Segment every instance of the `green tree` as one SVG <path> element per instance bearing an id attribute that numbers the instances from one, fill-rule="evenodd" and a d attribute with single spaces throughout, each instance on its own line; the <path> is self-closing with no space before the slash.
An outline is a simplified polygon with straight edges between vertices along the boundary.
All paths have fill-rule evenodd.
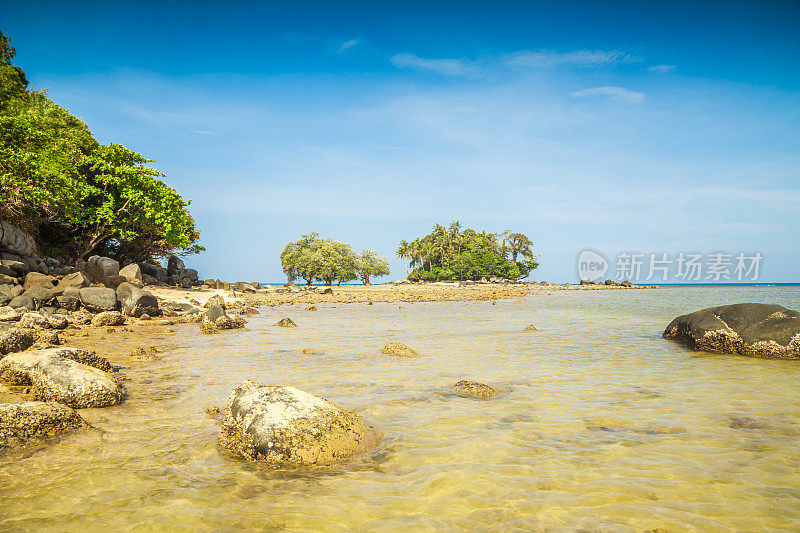
<path id="1" fill-rule="evenodd" d="M 376 277 L 390 275 L 389 263 L 387 259 L 379 256 L 376 251 L 370 250 L 363 250 L 358 259 L 358 274 L 364 285 L 370 285 L 370 277 Z"/>
<path id="2" fill-rule="evenodd" d="M 286 245 L 280 256 L 282 268 L 290 281 L 301 278 L 310 286 L 314 280 L 325 282 L 328 286 L 335 282 L 341 283 L 351 281 L 358 277 L 358 258 L 350 245 L 331 239 L 321 239 L 318 233 L 314 232 L 307 235 L 302 235 L 298 241 L 291 242 Z"/>

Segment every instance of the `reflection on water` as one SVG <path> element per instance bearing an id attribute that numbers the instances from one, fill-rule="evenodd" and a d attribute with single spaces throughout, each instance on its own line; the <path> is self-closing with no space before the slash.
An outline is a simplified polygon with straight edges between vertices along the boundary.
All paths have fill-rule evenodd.
<path id="1" fill-rule="evenodd" d="M 706 306 L 748 301 L 774 303 L 800 309 L 800 287 L 731 288 L 671 288 L 654 291 L 557 292 L 498 302 L 352 305 L 319 305 L 316 313 L 289 306 L 249 318 L 248 331 L 208 336 L 197 335 L 197 325 L 183 325 L 153 341 L 172 344 L 157 361 L 132 363 L 124 370 L 131 398 L 121 407 L 81 411 L 96 429 L 79 432 L 47 448 L 0 457 L 0 530 L 66 530 L 153 529 L 167 524 L 178 530 L 290 530 L 294 531 L 486 529 L 568 531 L 716 530 L 783 531 L 800 528 L 800 361 L 766 360 L 692 352 L 659 336 L 673 317 Z M 379 449 L 353 463 L 322 471 L 272 472 L 219 454 L 215 442 L 219 424 L 203 410 L 208 403 L 224 404 L 230 391 L 245 378 L 271 384 L 290 384 L 352 409 L 387 433 Z M 462 378 L 482 381 L 505 391 L 503 395 L 487 402 L 452 395 L 447 388 Z M 403 341 L 424 356 L 417 360 L 382 356 L 377 351 L 390 341 Z M 286 315 L 296 321 L 298 329 L 270 326 Z M 108 347 L 113 357 L 130 352 L 130 345 Z M 307 346 L 320 350 L 322 355 L 302 355 Z M 537 332 L 521 331 L 532 322 Z"/>

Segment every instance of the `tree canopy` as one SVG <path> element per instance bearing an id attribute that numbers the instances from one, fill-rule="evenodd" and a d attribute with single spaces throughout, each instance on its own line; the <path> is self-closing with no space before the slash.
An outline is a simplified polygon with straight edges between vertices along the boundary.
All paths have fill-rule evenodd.
<path id="1" fill-rule="evenodd" d="M 143 156 L 118 144 L 100 145 L 83 121 L 47 98 L 46 93 L 30 89 L 23 71 L 10 63 L 16 53 L 6 36 L 0 31 L 0 217 L 32 233 L 46 254 L 70 260 L 98 253 L 122 259 L 149 260 L 175 253 L 192 253 L 203 249 L 197 243 L 199 235 L 188 209 L 189 202 L 159 179 L 165 175 L 145 165 L 153 162 Z"/>
<path id="2" fill-rule="evenodd" d="M 334 282 L 345 283 L 360 278 L 365 284 L 369 284 L 371 276 L 389 275 L 388 261 L 378 256 L 374 251 L 366 250 L 360 255 L 356 254 L 350 245 L 331 239 L 322 239 L 316 231 L 286 245 L 280 256 L 282 269 L 290 281 L 303 278 L 309 286 L 316 280 L 330 285 Z"/>
<path id="3" fill-rule="evenodd" d="M 448 228 L 436 223 L 431 233 L 410 242 L 404 240 L 399 243 L 396 256 L 406 261 L 413 270 L 409 275 L 409 279 L 429 281 L 450 280 L 477 280 L 484 277 L 496 276 L 509 279 L 527 277 L 531 271 L 539 266 L 538 257 L 534 255 L 532 249 L 533 244 L 525 234 L 507 231 L 498 234 L 485 231 L 478 232 L 470 228 L 462 229 L 459 221 L 453 221 Z"/>

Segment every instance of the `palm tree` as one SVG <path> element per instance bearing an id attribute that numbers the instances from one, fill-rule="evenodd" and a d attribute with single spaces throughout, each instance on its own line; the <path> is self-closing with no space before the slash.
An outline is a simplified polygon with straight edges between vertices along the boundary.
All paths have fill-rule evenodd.
<path id="1" fill-rule="evenodd" d="M 409 270 L 409 266 L 408 261 L 410 254 L 410 246 L 408 242 L 404 239 L 400 241 L 396 254 L 398 258 L 405 261 L 407 274 L 408 276 Z"/>

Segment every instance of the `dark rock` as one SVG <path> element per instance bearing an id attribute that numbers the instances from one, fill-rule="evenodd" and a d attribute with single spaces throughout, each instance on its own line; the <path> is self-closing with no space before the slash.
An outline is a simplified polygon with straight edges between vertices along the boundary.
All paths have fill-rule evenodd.
<path id="1" fill-rule="evenodd" d="M 116 287 L 119 283 L 114 284 L 118 275 L 119 277 L 120 265 L 116 260 L 106 257 L 101 257 L 96 255 L 90 257 L 87 262 L 86 271 L 90 281 L 94 283 L 102 284 Z"/>
<path id="2" fill-rule="evenodd" d="M 2 273 L 0 273 L 0 285 L 14 285 L 18 284 L 18 280 L 17 277 L 8 274 Z"/>
<path id="3" fill-rule="evenodd" d="M 117 307 L 117 302 L 116 293 L 114 289 L 103 287 L 86 287 L 79 290 L 81 303 L 89 310 L 93 312 L 99 312 L 115 310 Z"/>
<path id="4" fill-rule="evenodd" d="M 0 250 L 14 256 L 21 257 L 34 257 L 38 256 L 38 250 L 33 237 L 10 223 L 0 219 Z"/>
<path id="5" fill-rule="evenodd" d="M 71 311 L 77 311 L 80 306 L 80 299 L 70 296 L 61 296 L 57 296 L 56 299 L 59 307 Z"/>
<path id="6" fill-rule="evenodd" d="M 14 309 L 25 308 L 34 311 L 38 309 L 39 305 L 38 301 L 34 298 L 30 296 L 25 295 L 21 295 L 14 298 L 10 301 L 8 305 Z"/>
<path id="7" fill-rule="evenodd" d="M 327 287 L 320 293 L 323 294 L 333 294 L 333 289 L 329 287 Z"/>
<path id="8" fill-rule="evenodd" d="M 24 262 L 16 260 L 6 259 L 0 259 L 0 264 L 7 268 L 11 269 L 14 273 L 7 274 L 17 277 L 23 276 L 27 274 L 29 270 L 27 266 Z"/>
<path id="9" fill-rule="evenodd" d="M 627 280 L 623 280 L 619 285 L 621 286 L 630 288 L 635 286 L 629 281 Z"/>
<path id="10" fill-rule="evenodd" d="M 262 462 L 273 468 L 311 466 L 326 466 L 345 461 L 376 446 L 382 437 L 382 433 L 366 423 L 354 413 L 343 410 L 328 401 L 292 387 L 260 385 L 251 381 L 245 381 L 234 390 L 224 411 L 224 418 L 218 440 L 221 447 L 234 455 L 250 461 Z"/>
<path id="11" fill-rule="evenodd" d="M 178 272 L 185 269 L 185 265 L 183 261 L 179 257 L 175 255 L 171 255 L 168 259 L 167 270 L 167 276 L 173 276 L 178 274 Z"/>
<path id="12" fill-rule="evenodd" d="M 0 404 L 0 448 L 24 444 L 36 440 L 56 437 L 74 429 L 90 426 L 72 409 L 62 404 L 33 401 L 35 402 L 5 403 Z"/>
<path id="13" fill-rule="evenodd" d="M 233 290 L 241 292 L 255 292 L 255 290 L 252 286 L 251 284 L 244 282 L 236 282 L 233 287 Z"/>
<path id="14" fill-rule="evenodd" d="M 592 285 L 596 284 L 592 281 L 587 279 L 583 279 L 581 280 L 580 281 L 580 285 Z"/>
<path id="15" fill-rule="evenodd" d="M 159 313 L 159 306 L 157 298 L 153 294 L 126 282 L 119 285 L 116 292 L 117 299 L 120 303 L 122 311 L 126 316 L 140 317 L 144 312 L 151 316 L 157 316 Z"/>
<path id="16" fill-rule="evenodd" d="M 673 339 L 684 343 L 696 350 L 771 358 L 800 359 L 800 313 L 781 306 L 755 303 L 744 303 L 703 309 L 677 318 L 668 325 L 663 335 L 666 339 Z"/>
<path id="17" fill-rule="evenodd" d="M 29 330 L 3 324 L 0 324 L 0 355 L 5 355 L 10 353 L 23 351 L 33 345 L 37 338 L 35 334 Z"/>

